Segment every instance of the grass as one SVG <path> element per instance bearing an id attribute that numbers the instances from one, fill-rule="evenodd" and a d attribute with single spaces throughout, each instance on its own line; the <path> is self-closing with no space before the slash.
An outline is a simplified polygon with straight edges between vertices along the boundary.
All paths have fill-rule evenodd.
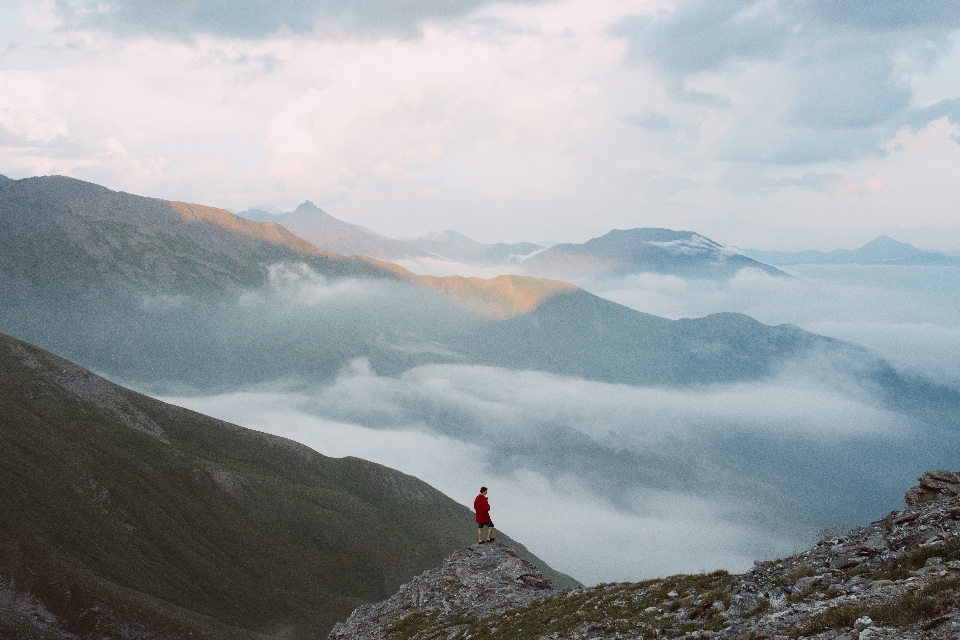
<path id="1" fill-rule="evenodd" d="M 909 576 L 910 572 L 923 567 L 929 558 L 940 557 L 945 561 L 960 560 L 960 536 L 955 536 L 946 541 L 942 547 L 921 547 L 905 557 L 895 562 L 886 565 L 874 572 L 871 578 L 875 580 L 885 579 L 894 580 L 900 580 Z"/>
<path id="2" fill-rule="evenodd" d="M 385 599 L 416 574 L 439 565 L 452 551 L 469 545 L 473 533 L 471 512 L 420 480 L 357 458 L 330 459 L 299 445 L 168 405 L 106 382 L 47 352 L 0 334 L 0 514 L 0 578 L 37 597 L 64 625 L 66 630 L 82 637 L 113 637 L 112 630 L 142 625 L 165 637 L 250 638 L 280 634 L 290 640 L 321 637 L 361 603 Z M 166 442 L 129 427 L 124 416 L 140 414 L 164 430 Z M 96 391 L 84 397 L 69 391 L 59 380 L 67 373 Z"/>
<path id="3" fill-rule="evenodd" d="M 797 638 L 814 635 L 828 630 L 852 627 L 857 619 L 865 616 L 870 618 L 877 625 L 891 627 L 900 627 L 913 624 L 925 620 L 933 620 L 956 605 L 960 597 L 960 577 L 934 580 L 920 591 L 905 594 L 891 603 L 871 606 L 857 606 L 843 605 L 830 608 L 789 633 L 790 638 Z"/>
<path id="4" fill-rule="evenodd" d="M 712 605 L 716 600 L 728 604 L 734 578 L 724 570 L 708 574 L 680 575 L 663 579 L 640 582 L 603 585 L 580 591 L 565 592 L 510 611 L 472 620 L 439 621 L 409 616 L 402 632 L 410 635 L 396 636 L 405 640 L 411 637 L 431 638 L 460 625 L 452 637 L 458 639 L 513 640 L 532 640 L 553 633 L 569 633 L 584 625 L 594 625 L 596 632 L 622 632 L 661 629 L 662 637 L 673 638 L 701 629 L 716 631 L 726 627 L 726 621 Z M 667 595 L 673 591 L 677 592 L 677 598 Z"/>

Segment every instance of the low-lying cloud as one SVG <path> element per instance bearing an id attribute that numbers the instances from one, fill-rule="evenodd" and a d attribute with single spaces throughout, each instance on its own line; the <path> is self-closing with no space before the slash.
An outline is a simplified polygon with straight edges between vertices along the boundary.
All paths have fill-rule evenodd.
<path id="1" fill-rule="evenodd" d="M 960 334 L 960 269 L 953 267 L 858 266 L 851 265 L 800 265 L 784 269 L 798 277 L 791 279 L 772 277 L 758 270 L 744 270 L 728 281 L 692 280 L 654 274 L 643 274 L 612 280 L 579 283 L 596 294 L 637 310 L 669 318 L 698 317 L 717 312 L 736 311 L 773 325 L 789 323 L 810 331 L 863 345 L 881 355 L 899 369 L 960 388 Z"/>
<path id="2" fill-rule="evenodd" d="M 363 359 L 357 359 L 329 385 L 273 388 L 203 397 L 166 397 L 171 402 L 250 427 L 297 440 L 329 456 L 351 455 L 373 460 L 421 478 L 467 505 L 481 483 L 490 487 L 496 523 L 552 565 L 585 581 L 622 580 L 720 567 L 742 571 L 755 558 L 782 555 L 808 544 L 818 528 L 867 520 L 894 507 L 910 478 L 953 446 L 926 442 L 921 425 L 871 403 L 870 393 L 823 370 L 811 376 L 809 363 L 770 382 L 686 390 L 635 387 L 490 367 L 439 365 L 417 367 L 395 377 L 375 375 Z M 464 523 L 466 542 L 471 536 L 471 523 Z"/>

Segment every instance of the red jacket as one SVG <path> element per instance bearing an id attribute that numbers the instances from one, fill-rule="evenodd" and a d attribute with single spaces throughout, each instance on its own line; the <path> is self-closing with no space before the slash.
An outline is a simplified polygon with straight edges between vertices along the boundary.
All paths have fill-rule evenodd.
<path id="1" fill-rule="evenodd" d="M 476 513 L 476 522 L 479 524 L 486 523 L 491 521 L 489 513 L 490 507 L 488 500 L 483 494 L 479 494 L 475 499 L 474 504 L 474 509 Z"/>

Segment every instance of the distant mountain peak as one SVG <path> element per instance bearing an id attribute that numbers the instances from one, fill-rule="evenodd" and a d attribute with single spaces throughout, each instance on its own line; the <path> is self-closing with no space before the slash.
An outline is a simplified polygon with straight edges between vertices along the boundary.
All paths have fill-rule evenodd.
<path id="1" fill-rule="evenodd" d="M 4 175 L 0 174 L 0 182 L 10 181 L 13 180 Z"/>
<path id="2" fill-rule="evenodd" d="M 819 264 L 833 264 L 905 266 L 960 266 L 960 261 L 957 257 L 935 251 L 926 251 L 909 244 L 898 241 L 885 235 L 881 235 L 857 249 L 836 249 L 828 253 L 815 250 L 807 250 L 796 252 L 779 251 L 745 250 L 745 254 L 771 264 L 782 265 Z"/>
<path id="3" fill-rule="evenodd" d="M 679 230 L 675 230 L 664 228 L 644 228 L 619 229 L 615 229 L 602 236 L 593 239 L 587 242 L 597 241 L 607 238 L 627 238 L 647 242 L 669 242 L 691 238 L 695 236 L 704 237 L 692 231 Z"/>
<path id="4" fill-rule="evenodd" d="M 742 255 L 696 232 L 661 228 L 635 228 L 631 229 L 616 229 L 581 244 L 559 244 L 525 261 L 524 270 L 527 274 L 556 278 L 572 278 L 613 277 L 639 273 L 657 273 L 709 279 L 731 277 L 744 268 L 754 268 L 776 276 L 786 276 L 782 271 Z"/>
<path id="5" fill-rule="evenodd" d="M 481 243 L 459 232 L 452 230 L 446 230 L 434 229 L 411 239 L 412 242 L 421 241 L 442 244 L 462 246 L 481 246 Z"/>
<path id="6" fill-rule="evenodd" d="M 861 249 L 869 247 L 880 247 L 889 248 L 894 247 L 903 248 L 907 247 L 918 252 L 920 250 L 910 244 L 898 241 L 886 235 L 880 235 L 873 240 L 865 244 Z"/>
<path id="7" fill-rule="evenodd" d="M 326 214 L 327 213 L 317 206 L 310 200 L 306 200 L 298 206 L 295 210 L 296 213 L 311 212 L 318 212 Z"/>
<path id="8" fill-rule="evenodd" d="M 530 242 L 484 244 L 454 230 L 433 230 L 417 237 L 406 239 L 406 243 L 435 256 L 454 261 L 472 264 L 491 265 L 516 264 L 534 252 L 544 247 Z"/>

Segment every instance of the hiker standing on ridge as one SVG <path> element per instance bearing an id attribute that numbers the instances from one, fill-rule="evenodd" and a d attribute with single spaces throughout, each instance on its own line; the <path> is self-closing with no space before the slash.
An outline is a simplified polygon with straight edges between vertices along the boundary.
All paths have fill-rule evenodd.
<path id="1" fill-rule="evenodd" d="M 491 542 L 495 540 L 492 536 L 494 527 L 489 514 L 490 506 L 486 496 L 488 489 L 485 487 L 481 487 L 479 495 L 475 498 L 474 505 L 474 509 L 476 513 L 476 521 L 478 525 L 478 543 Z M 485 542 L 482 537 L 482 531 L 485 526 L 488 527 L 487 539 Z"/>

